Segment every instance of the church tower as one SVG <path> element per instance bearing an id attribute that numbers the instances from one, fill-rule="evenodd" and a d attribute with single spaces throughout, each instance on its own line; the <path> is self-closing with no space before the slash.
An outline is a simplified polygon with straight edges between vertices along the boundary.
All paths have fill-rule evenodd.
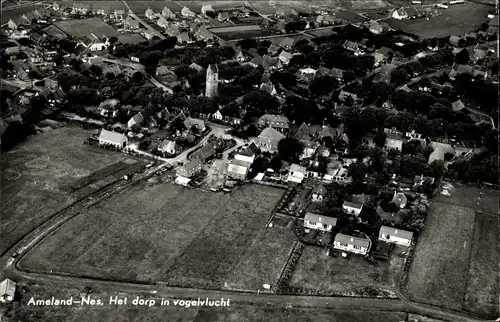
<path id="1" fill-rule="evenodd" d="M 210 64 L 207 70 L 206 81 L 206 89 L 205 96 L 210 98 L 213 97 L 217 96 L 218 92 L 218 69 L 216 64 Z"/>

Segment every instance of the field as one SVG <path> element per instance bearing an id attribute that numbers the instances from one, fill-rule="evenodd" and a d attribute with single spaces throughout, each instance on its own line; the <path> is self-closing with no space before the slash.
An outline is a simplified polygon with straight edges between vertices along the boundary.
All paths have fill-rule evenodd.
<path id="1" fill-rule="evenodd" d="M 464 308 L 469 311 L 482 314 L 492 318 L 498 316 L 498 302 L 499 286 L 498 265 L 500 258 L 497 246 L 499 241 L 498 217 L 494 215 L 490 215 L 482 213 L 477 213 L 472 245 L 471 262 L 469 269 L 469 277 L 465 299 Z"/>
<path id="2" fill-rule="evenodd" d="M 49 270 L 71 274 L 120 280 L 163 281 L 173 285 L 210 288 L 221 288 L 225 280 L 231 276 L 235 278 L 234 271 L 270 216 L 272 210 L 282 193 L 280 189 L 250 185 L 245 185 L 227 195 L 188 189 L 177 185 L 163 184 L 154 186 L 138 185 L 100 205 L 88 213 L 75 217 L 28 254 L 20 263 L 25 267 L 45 271 Z"/>
<path id="3" fill-rule="evenodd" d="M 287 260 L 296 237 L 290 229 L 276 227 L 263 229 L 243 257 L 243 260 L 239 262 L 235 270 L 236 274 L 232 274 L 227 281 L 228 286 L 233 289 L 250 290 L 262 290 L 262 285 L 265 283 L 274 287 L 278 281 L 280 277 L 282 269 Z"/>
<path id="4" fill-rule="evenodd" d="M 419 301 L 460 310 L 462 306 L 467 281 L 469 262 L 469 256 L 471 248 L 475 214 L 474 209 L 434 202 L 428 215 L 426 228 L 419 239 L 412 264 L 410 268 L 407 289 L 412 298 Z"/>
<path id="5" fill-rule="evenodd" d="M 48 299 L 53 296 L 57 298 L 67 298 L 71 296 L 78 296 L 80 290 L 75 289 L 47 288 L 36 285 L 28 285 L 28 292 L 20 302 L 14 302 L 14 308 L 11 312 L 13 321 L 29 321 L 50 322 L 58 321 L 75 322 L 115 321 L 134 322 L 161 322 L 165 321 L 172 322 L 215 322 L 219 321 L 232 322 L 248 322 L 259 321 L 280 322 L 284 321 L 297 322 L 376 322 L 384 321 L 389 322 L 406 321 L 407 314 L 398 312 L 363 311 L 362 309 L 342 310 L 307 308 L 295 308 L 287 309 L 283 307 L 276 307 L 265 305 L 252 305 L 245 303 L 235 303 L 231 300 L 231 305 L 225 308 L 193 307 L 188 308 L 171 306 L 153 307 L 113 306 L 106 305 L 99 307 L 94 306 L 80 307 L 76 305 L 71 307 L 55 306 L 40 306 L 26 305 L 30 297 Z M 98 298 L 107 299 L 113 294 L 99 293 L 99 295 L 90 295 Z"/>
<path id="6" fill-rule="evenodd" d="M 213 28 L 209 29 L 209 31 L 220 37 L 225 40 L 230 40 L 246 38 L 259 37 L 272 35 L 270 31 L 263 29 L 257 25 L 246 25 L 244 26 L 237 26 L 223 27 Z"/>
<path id="7" fill-rule="evenodd" d="M 103 35 L 107 37 L 118 36 L 117 31 L 111 26 L 107 24 L 99 18 L 90 18 L 88 19 L 83 19 L 71 20 L 59 21 L 53 24 L 55 25 L 67 34 L 73 37 L 78 38 L 84 38 L 92 33 L 99 37 Z"/>
<path id="8" fill-rule="evenodd" d="M 1 231 L 2 240 L 0 251 L 3 252 L 14 242 L 32 229 L 38 226 L 54 213 L 75 201 L 77 194 L 67 192 L 63 190 L 72 182 L 81 178 L 89 176 L 95 171 L 113 164 L 127 159 L 125 155 L 120 153 L 97 149 L 83 144 L 84 139 L 88 137 L 91 132 L 77 127 L 64 127 L 31 137 L 10 151 L 2 154 L 0 158 L 0 165 L 2 169 L 1 184 L 2 188 Z"/>
<path id="9" fill-rule="evenodd" d="M 450 8 L 443 10 L 442 14 L 429 20 L 422 19 L 412 20 L 401 20 L 391 19 L 387 20 L 394 29 L 401 29 L 402 31 L 416 35 L 422 38 L 434 38 L 447 37 L 452 35 L 461 36 L 472 31 L 477 31 L 486 18 L 488 13 L 492 8 L 491 6 L 474 3 L 468 3 L 448 7 Z"/>
<path id="10" fill-rule="evenodd" d="M 289 284 L 290 287 L 312 290 L 319 290 L 320 294 L 331 295 L 355 295 L 360 292 L 366 287 L 383 291 L 392 289 L 396 284 L 396 278 L 392 274 L 391 266 L 397 266 L 397 260 L 383 262 L 379 262 L 379 266 L 373 266 L 361 256 L 351 256 L 347 259 L 340 257 L 326 257 L 324 248 L 307 246 L 303 252 Z"/>

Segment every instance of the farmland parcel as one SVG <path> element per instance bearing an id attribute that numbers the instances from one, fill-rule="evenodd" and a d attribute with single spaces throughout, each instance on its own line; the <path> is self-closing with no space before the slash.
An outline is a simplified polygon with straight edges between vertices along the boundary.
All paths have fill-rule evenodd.
<path id="1" fill-rule="evenodd" d="M 54 213 L 75 201 L 78 197 L 82 197 L 99 187 L 103 180 L 117 180 L 110 177 L 96 176 L 92 174 L 127 159 L 126 155 L 118 153 L 91 147 L 83 144 L 84 139 L 88 137 L 91 132 L 77 127 L 64 127 L 46 133 L 31 137 L 24 142 L 7 153 L 2 153 L 0 160 L 2 171 L 1 185 L 2 201 L 0 235 L 2 239 L 0 250 L 4 252 L 19 238 L 42 223 Z M 82 184 L 81 178 L 89 178 L 86 186 Z M 106 171 L 108 176 L 113 174 Z M 74 181 L 79 184 L 73 185 Z"/>
<path id="2" fill-rule="evenodd" d="M 268 219 L 273 208 L 282 194 L 282 190 L 276 188 L 246 185 L 235 190 L 229 195 L 187 189 L 176 185 L 166 184 L 153 186 L 136 186 L 100 205 L 88 213 L 77 216 L 48 237 L 21 261 L 21 265 L 31 269 L 121 280 L 150 281 L 164 281 L 171 285 L 220 289 L 229 277 L 234 279 L 239 262 L 245 259 L 245 254 Z M 278 270 L 282 267 L 282 263 L 276 263 Z"/>

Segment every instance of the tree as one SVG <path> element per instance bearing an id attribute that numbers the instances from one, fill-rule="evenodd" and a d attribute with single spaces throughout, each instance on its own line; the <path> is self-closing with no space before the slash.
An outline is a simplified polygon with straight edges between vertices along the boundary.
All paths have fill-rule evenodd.
<path id="1" fill-rule="evenodd" d="M 302 67 L 305 65 L 305 56 L 303 55 L 293 55 L 289 62 L 289 66 Z"/>
<path id="2" fill-rule="evenodd" d="M 469 62 L 470 58 L 468 51 L 465 49 L 462 50 L 456 54 L 455 58 L 455 62 L 459 64 L 466 64 Z"/>
<path id="3" fill-rule="evenodd" d="M 158 65 L 159 61 L 163 55 L 161 51 L 157 50 L 153 50 L 155 51 L 150 51 L 140 54 L 138 58 L 143 65 L 149 67 L 155 67 Z"/>
<path id="4" fill-rule="evenodd" d="M 327 94 L 339 85 L 337 80 L 332 76 L 322 76 L 324 77 L 315 78 L 314 80 L 309 87 L 312 96 L 315 97 L 321 96 Z"/>
<path id="5" fill-rule="evenodd" d="M 386 138 L 387 136 L 385 132 L 381 131 L 377 131 L 377 132 L 374 137 L 374 143 L 379 147 L 384 147 L 386 142 Z"/>
<path id="6" fill-rule="evenodd" d="M 439 179 L 445 175 L 446 171 L 446 169 L 443 161 L 441 160 L 434 160 L 429 166 L 428 171 L 428 175 L 434 178 Z"/>
<path id="7" fill-rule="evenodd" d="M 278 144 L 278 154 L 282 160 L 290 162 L 297 162 L 300 156 L 303 152 L 304 148 L 301 142 L 294 138 L 285 138 L 280 140 Z"/>
<path id="8" fill-rule="evenodd" d="M 366 173 L 366 169 L 365 165 L 361 162 L 358 162 L 351 164 L 348 169 L 348 175 L 352 178 L 354 182 L 358 182 L 364 179 Z"/>
<path id="9" fill-rule="evenodd" d="M 394 84 L 400 85 L 404 83 L 409 79 L 409 75 L 407 71 L 405 69 L 401 68 L 397 68 L 391 72 L 391 82 L 396 83 Z"/>
<path id="10" fill-rule="evenodd" d="M 272 158 L 270 162 L 270 166 L 275 172 L 279 172 L 281 168 L 281 159 L 277 156 L 276 156 Z"/>
<path id="11" fill-rule="evenodd" d="M 296 86 L 297 82 L 297 78 L 296 75 L 285 70 L 281 71 L 277 71 L 272 73 L 271 76 L 271 81 L 274 83 L 278 83 L 282 85 L 287 89 L 291 89 Z"/>

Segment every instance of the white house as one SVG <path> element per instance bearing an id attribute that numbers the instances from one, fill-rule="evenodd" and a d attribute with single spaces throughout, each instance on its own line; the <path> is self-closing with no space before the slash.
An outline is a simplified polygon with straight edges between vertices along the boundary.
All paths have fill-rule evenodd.
<path id="1" fill-rule="evenodd" d="M 305 177 L 306 173 L 306 168 L 297 164 L 291 164 L 287 178 L 287 182 L 292 182 L 301 183 Z"/>
<path id="2" fill-rule="evenodd" d="M 188 8 L 184 6 L 181 10 L 181 14 L 183 17 L 192 18 L 196 16 L 196 14 Z"/>
<path id="3" fill-rule="evenodd" d="M 141 112 L 139 112 L 130 119 L 127 124 L 127 127 L 130 128 L 135 125 L 139 125 L 143 123 L 144 121 L 144 117 Z"/>
<path id="4" fill-rule="evenodd" d="M 209 12 L 214 12 L 214 8 L 213 10 L 212 5 L 208 4 L 203 4 L 205 5 L 202 5 L 201 9 L 201 13 L 204 14 L 208 13 Z"/>
<path id="5" fill-rule="evenodd" d="M 364 204 L 352 202 L 346 201 L 345 201 L 342 206 L 343 211 L 349 214 L 354 214 L 352 215 L 358 216 L 361 212 Z"/>
<path id="6" fill-rule="evenodd" d="M 334 248 L 344 251 L 365 255 L 370 251 L 371 245 L 371 239 L 365 238 L 357 237 L 339 233 L 335 235 L 334 244 Z"/>
<path id="7" fill-rule="evenodd" d="M 408 14 L 404 7 L 401 7 L 401 8 L 394 11 L 392 15 L 392 18 L 399 20 L 408 19 Z"/>
<path id="8" fill-rule="evenodd" d="M 128 141 L 127 137 L 124 135 L 120 133 L 103 129 L 102 129 L 99 136 L 99 144 L 102 145 L 111 145 L 115 147 L 120 149 L 125 147 L 127 145 Z"/>
<path id="9" fill-rule="evenodd" d="M 248 173 L 251 163 L 246 161 L 238 160 L 232 160 L 227 166 L 227 174 L 228 176 L 236 179 L 243 180 L 245 179 Z"/>
<path id="10" fill-rule="evenodd" d="M 145 12 L 145 14 L 146 18 L 147 18 L 151 20 L 156 16 L 155 12 L 152 9 L 148 8 Z"/>
<path id="11" fill-rule="evenodd" d="M 14 299 L 16 287 L 16 283 L 12 280 L 8 278 L 3 280 L 0 284 L 0 302 L 3 303 L 8 303 L 13 301 Z"/>
<path id="12" fill-rule="evenodd" d="M 379 240 L 403 246 L 410 246 L 413 236 L 413 232 L 403 230 L 391 227 L 385 226 L 381 226 L 379 233 Z"/>
<path id="13" fill-rule="evenodd" d="M 337 218 L 324 216 L 316 214 L 310 213 L 306 213 L 305 217 L 304 218 L 304 227 L 306 232 L 309 232 L 309 229 L 314 229 L 327 232 L 331 232 L 336 225 L 337 221 Z"/>
<path id="14" fill-rule="evenodd" d="M 288 65 L 290 61 L 293 56 L 292 54 L 288 52 L 283 50 L 279 55 L 279 59 L 283 64 Z"/>
<path id="15" fill-rule="evenodd" d="M 171 154 L 173 155 L 177 153 L 178 152 L 178 148 L 176 142 L 171 140 L 166 139 L 159 145 L 158 150 L 161 152 Z"/>
<path id="16" fill-rule="evenodd" d="M 237 160 L 248 162 L 251 164 L 254 162 L 256 155 L 257 149 L 258 149 L 256 145 L 252 142 L 249 146 L 242 150 L 237 153 L 234 158 Z"/>

